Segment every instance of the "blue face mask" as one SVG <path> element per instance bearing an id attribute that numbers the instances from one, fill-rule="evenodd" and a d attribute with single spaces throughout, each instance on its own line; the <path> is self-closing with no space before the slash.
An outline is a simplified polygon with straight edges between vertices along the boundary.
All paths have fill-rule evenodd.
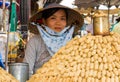
<path id="1" fill-rule="evenodd" d="M 44 42 L 45 43 L 50 54 L 52 57 L 62 46 L 66 45 L 66 43 L 72 39 L 73 34 L 74 30 L 74 25 L 73 27 L 67 26 L 69 27 L 65 27 L 65 29 L 64 29 L 60 32 L 56 32 L 49 28 L 50 27 L 44 26 L 45 30 L 40 26 L 37 26 L 38 29 L 41 35 Z"/>

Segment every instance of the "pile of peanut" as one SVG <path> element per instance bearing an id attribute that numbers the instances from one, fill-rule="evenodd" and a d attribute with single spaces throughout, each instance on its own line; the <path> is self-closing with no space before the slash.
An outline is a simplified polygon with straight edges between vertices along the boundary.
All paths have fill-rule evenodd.
<path id="1" fill-rule="evenodd" d="M 0 67 L 0 82 L 20 82 L 17 80 L 10 74 L 6 71 Z"/>
<path id="2" fill-rule="evenodd" d="M 57 52 L 51 59 L 40 68 L 37 70 L 36 74 L 35 74 L 26 82 L 120 82 L 120 35 L 116 33 L 111 32 L 110 35 L 106 36 L 98 35 L 94 36 L 90 34 L 87 35 L 82 37 L 82 38 L 77 37 L 77 36 L 70 41 Z"/>

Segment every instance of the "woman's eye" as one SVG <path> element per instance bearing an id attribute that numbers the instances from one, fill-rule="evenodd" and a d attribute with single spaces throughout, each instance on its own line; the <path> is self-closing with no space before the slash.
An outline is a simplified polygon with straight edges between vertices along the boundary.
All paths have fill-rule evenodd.
<path id="1" fill-rule="evenodd" d="M 61 20 L 66 20 L 66 18 L 61 18 Z"/>
<path id="2" fill-rule="evenodd" d="M 53 19 L 57 19 L 54 17 L 50 18 Z"/>

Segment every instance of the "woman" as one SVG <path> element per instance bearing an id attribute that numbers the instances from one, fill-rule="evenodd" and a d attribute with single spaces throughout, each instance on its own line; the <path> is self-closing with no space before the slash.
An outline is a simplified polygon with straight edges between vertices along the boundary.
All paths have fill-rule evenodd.
<path id="1" fill-rule="evenodd" d="M 27 62 L 29 65 L 29 70 L 30 75 L 34 74 L 38 68 L 39 68 L 53 56 L 60 48 L 61 47 L 65 45 L 68 41 L 72 39 L 73 35 L 76 30 L 80 29 L 83 23 L 83 19 L 81 15 L 77 12 L 74 10 L 64 6 L 55 3 L 47 5 L 45 8 L 44 8 L 36 13 L 35 15 L 31 17 L 30 22 L 30 28 L 29 28 L 32 33 L 36 34 L 35 36 L 30 39 L 28 43 L 26 48 L 24 62 Z M 75 27 L 78 26 L 79 28 Z"/>
<path id="2" fill-rule="evenodd" d="M 115 32 L 120 34 L 120 18 L 119 16 L 116 20 L 116 23 L 112 25 L 111 29 L 110 30 L 110 31 Z"/>

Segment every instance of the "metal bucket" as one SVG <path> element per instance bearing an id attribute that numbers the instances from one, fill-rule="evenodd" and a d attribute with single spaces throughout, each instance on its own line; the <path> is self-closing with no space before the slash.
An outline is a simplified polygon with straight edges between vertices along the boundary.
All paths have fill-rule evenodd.
<path id="1" fill-rule="evenodd" d="M 19 79 L 19 82 L 26 82 L 29 78 L 29 67 L 28 63 L 11 63 L 10 65 L 9 63 L 9 68 L 8 69 L 9 73 L 13 75 L 18 81 Z"/>

